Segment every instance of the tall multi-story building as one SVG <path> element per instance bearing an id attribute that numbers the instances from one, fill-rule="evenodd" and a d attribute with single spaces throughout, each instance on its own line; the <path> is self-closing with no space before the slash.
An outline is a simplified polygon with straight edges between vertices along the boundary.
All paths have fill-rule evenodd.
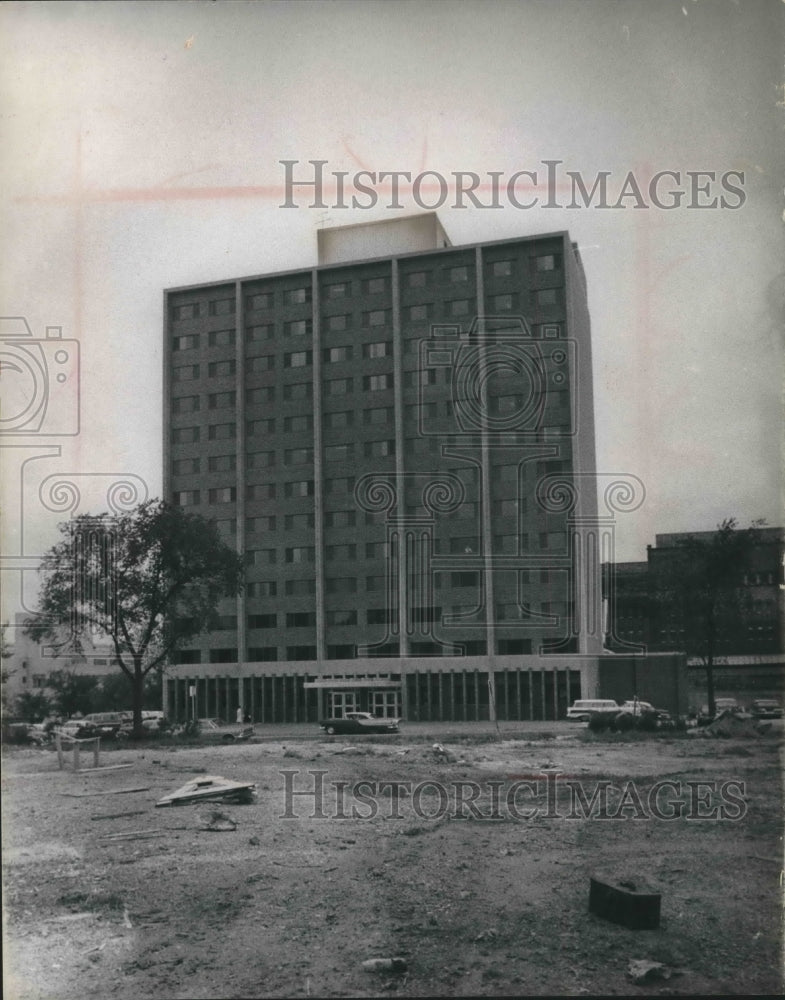
<path id="1" fill-rule="evenodd" d="M 180 652 L 165 692 L 171 714 L 232 715 L 238 704 L 257 721 L 309 720 L 355 708 L 415 719 L 552 718 L 596 683 L 596 655 L 601 651 L 599 561 L 584 527 L 597 521 L 590 331 L 585 278 L 578 250 L 565 232 L 452 247 L 434 214 L 320 232 L 318 266 L 165 291 L 164 478 L 166 499 L 217 520 L 223 535 L 247 557 L 247 583 L 240 599 L 225 601 L 217 628 Z"/>

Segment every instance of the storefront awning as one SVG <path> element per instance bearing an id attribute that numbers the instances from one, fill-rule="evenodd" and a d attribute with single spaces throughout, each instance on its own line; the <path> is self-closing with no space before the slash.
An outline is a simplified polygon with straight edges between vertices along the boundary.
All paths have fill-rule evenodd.
<path id="1" fill-rule="evenodd" d="M 401 689 L 401 681 L 394 681 L 387 678 L 372 679 L 364 678 L 343 678 L 339 679 L 321 679 L 304 682 L 304 689 L 330 689 L 334 690 L 366 688 L 381 689 Z"/>

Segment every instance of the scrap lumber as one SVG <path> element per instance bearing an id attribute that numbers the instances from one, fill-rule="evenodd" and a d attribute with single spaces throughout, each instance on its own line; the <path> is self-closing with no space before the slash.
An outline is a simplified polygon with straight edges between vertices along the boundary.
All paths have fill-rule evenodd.
<path id="1" fill-rule="evenodd" d="M 225 799 L 231 798 L 250 802 L 256 790 L 256 784 L 248 782 L 239 782 L 219 776 L 204 775 L 187 783 L 180 788 L 163 797 L 156 803 L 156 807 L 183 804 L 204 800 Z"/>

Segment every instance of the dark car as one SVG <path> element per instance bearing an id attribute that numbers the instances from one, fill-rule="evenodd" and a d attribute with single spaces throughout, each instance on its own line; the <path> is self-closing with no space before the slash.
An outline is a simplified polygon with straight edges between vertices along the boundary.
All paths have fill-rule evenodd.
<path id="1" fill-rule="evenodd" d="M 750 712 L 754 718 L 764 719 L 783 718 L 783 709 L 779 702 L 775 699 L 757 699 L 752 702 Z"/>
<path id="2" fill-rule="evenodd" d="M 91 735 L 100 737 L 104 739 L 112 739 L 116 738 L 126 721 L 125 713 L 121 712 L 100 712 L 86 715 L 81 721 L 87 726 L 92 728 L 93 731 Z"/>
<path id="3" fill-rule="evenodd" d="M 399 725 L 400 719 L 378 717 L 366 712 L 349 712 L 340 718 L 332 718 L 320 721 L 319 726 L 329 735 L 339 734 L 386 733 L 394 733 L 399 732 Z"/>

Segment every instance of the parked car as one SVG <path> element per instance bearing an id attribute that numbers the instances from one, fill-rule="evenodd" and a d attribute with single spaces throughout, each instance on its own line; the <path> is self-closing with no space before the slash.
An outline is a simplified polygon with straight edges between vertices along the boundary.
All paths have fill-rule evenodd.
<path id="1" fill-rule="evenodd" d="M 754 718 L 783 718 L 783 708 L 776 699 L 757 699 L 752 702 L 750 712 Z"/>
<path id="2" fill-rule="evenodd" d="M 126 721 L 125 713 L 121 712 L 101 712 L 87 714 L 82 721 L 86 724 L 91 725 L 95 731 L 93 735 L 99 736 L 104 739 L 115 739 Z"/>
<path id="3" fill-rule="evenodd" d="M 635 698 L 633 699 L 624 701 L 620 707 L 621 712 L 627 713 L 635 715 L 640 715 L 648 713 L 654 713 L 658 711 L 651 703 Z"/>
<path id="4" fill-rule="evenodd" d="M 320 721 L 319 725 L 328 735 L 341 734 L 376 733 L 394 733 L 399 732 L 399 725 L 400 719 L 379 717 L 367 712 L 347 712 L 342 718 L 330 718 Z"/>
<path id="5" fill-rule="evenodd" d="M 76 718 L 68 720 L 57 727 L 55 731 L 67 736 L 77 739 L 85 739 L 92 738 L 99 735 L 94 726 L 83 718 Z"/>
<path id="6" fill-rule="evenodd" d="M 217 718 L 198 719 L 200 738 L 208 740 L 229 743 L 250 738 L 254 732 L 254 726 L 235 723 L 227 723 Z"/>
<path id="7" fill-rule="evenodd" d="M 611 699 L 578 699 L 567 710 L 567 719 L 574 721 L 588 722 L 592 715 L 599 712 L 606 713 L 617 712 L 621 709 L 616 701 Z"/>

